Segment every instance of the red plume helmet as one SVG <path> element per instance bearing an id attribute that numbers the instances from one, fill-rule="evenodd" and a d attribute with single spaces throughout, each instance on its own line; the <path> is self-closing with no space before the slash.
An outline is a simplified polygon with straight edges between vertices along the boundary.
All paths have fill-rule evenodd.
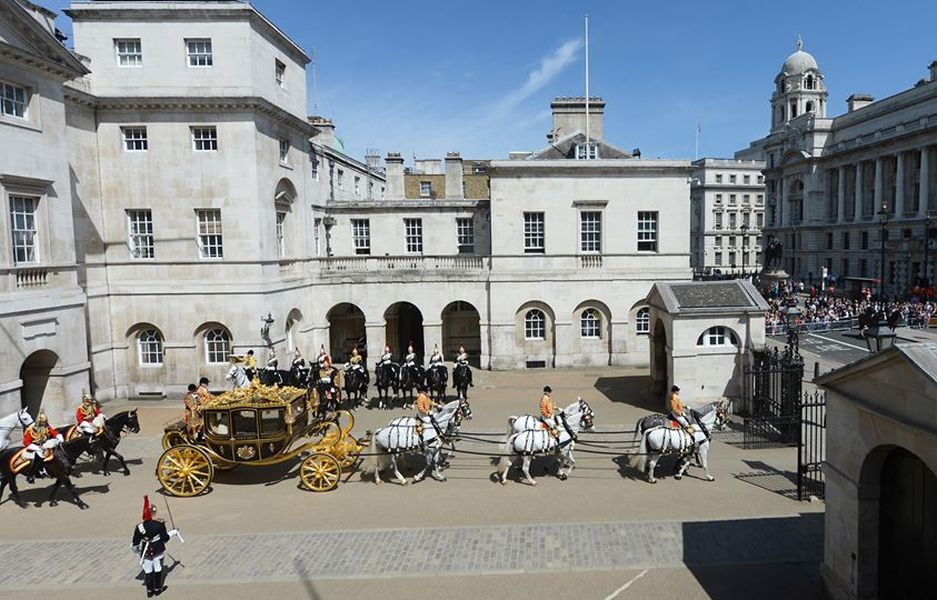
<path id="1" fill-rule="evenodd" d="M 147 496 L 145 494 L 144 499 L 143 510 L 142 515 L 142 519 L 145 521 L 151 520 L 151 506 Z"/>

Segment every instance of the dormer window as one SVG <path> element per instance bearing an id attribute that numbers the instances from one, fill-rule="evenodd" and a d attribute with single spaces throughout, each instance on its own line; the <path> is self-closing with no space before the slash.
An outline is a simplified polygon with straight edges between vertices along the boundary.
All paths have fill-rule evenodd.
<path id="1" fill-rule="evenodd" d="M 576 144 L 575 149 L 575 158 L 578 160 L 593 160 L 598 158 L 598 145 L 590 142 L 589 144 L 581 143 L 583 144 Z"/>

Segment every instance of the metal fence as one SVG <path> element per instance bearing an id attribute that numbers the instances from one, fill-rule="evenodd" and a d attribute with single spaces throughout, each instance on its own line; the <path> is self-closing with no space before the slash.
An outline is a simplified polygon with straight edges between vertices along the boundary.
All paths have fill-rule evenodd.
<path id="1" fill-rule="evenodd" d="M 798 445 L 798 475 L 797 479 L 798 499 L 802 501 L 814 496 L 821 498 L 825 498 L 825 481 L 822 466 L 825 459 L 826 401 L 825 393 L 819 391 L 809 396 L 805 396 L 799 410 L 800 423 L 798 429 L 799 436 Z"/>
<path id="2" fill-rule="evenodd" d="M 800 323 L 797 327 L 798 332 L 803 333 L 818 333 L 834 331 L 845 331 L 859 329 L 859 320 L 855 318 L 838 320 L 804 323 Z M 902 327 L 906 326 L 915 329 L 926 329 L 934 325 L 937 319 L 928 320 L 922 317 L 913 317 L 907 320 L 903 319 L 899 320 L 897 326 Z M 765 331 L 767 335 L 784 335 L 788 332 L 789 328 L 786 323 L 778 323 L 774 324 L 766 324 Z"/>
<path id="3" fill-rule="evenodd" d="M 760 417 L 790 415 L 802 392 L 804 368 L 804 361 L 799 353 L 788 347 L 782 352 L 776 348 L 753 351 L 751 366 L 745 372 L 745 391 L 742 404 L 738 412 L 749 417 Z"/>

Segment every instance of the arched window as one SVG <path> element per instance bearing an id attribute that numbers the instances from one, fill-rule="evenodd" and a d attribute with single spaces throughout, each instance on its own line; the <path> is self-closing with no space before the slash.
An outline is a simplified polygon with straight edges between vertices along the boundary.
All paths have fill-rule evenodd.
<path id="1" fill-rule="evenodd" d="M 805 112 L 810 113 L 814 112 L 814 105 L 812 101 L 808 101 L 805 107 Z"/>
<path id="2" fill-rule="evenodd" d="M 208 364 L 224 364 L 230 361 L 230 335 L 223 329 L 212 329 L 206 333 L 204 339 L 206 360 Z"/>
<path id="3" fill-rule="evenodd" d="M 163 346 L 162 338 L 159 332 L 151 329 L 140 331 L 137 338 L 137 344 L 139 364 L 145 366 L 159 366 L 163 364 Z"/>
<path id="4" fill-rule="evenodd" d="M 645 335 L 649 334 L 650 330 L 650 326 L 649 307 L 643 307 L 637 311 L 635 322 L 636 324 L 636 333 L 640 335 L 644 334 Z"/>
<path id="5" fill-rule="evenodd" d="M 739 341 L 736 335 L 732 330 L 722 326 L 714 326 L 705 331 L 698 339 L 697 346 L 714 347 L 732 345 L 738 345 Z"/>
<path id="6" fill-rule="evenodd" d="M 806 86 L 805 84 L 806 89 L 810 90 L 814 89 L 814 79 L 812 75 L 808 75 L 806 79 Z"/>
<path id="7" fill-rule="evenodd" d="M 597 339 L 601 337 L 601 316 L 596 309 L 590 308 L 583 311 L 580 321 L 582 338 Z"/>
<path id="8" fill-rule="evenodd" d="M 525 316 L 524 326 L 525 330 L 525 339 L 530 340 L 541 340 L 545 339 L 546 329 L 546 319 L 544 313 L 538 309 L 532 309 L 527 312 Z"/>

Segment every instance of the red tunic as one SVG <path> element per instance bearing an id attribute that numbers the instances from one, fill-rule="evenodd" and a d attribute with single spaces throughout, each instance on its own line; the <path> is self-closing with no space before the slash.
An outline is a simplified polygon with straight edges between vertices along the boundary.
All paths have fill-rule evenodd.
<path id="1" fill-rule="evenodd" d="M 25 430 L 24 434 L 24 438 L 23 445 L 27 447 L 34 442 L 32 435 L 32 425 Z M 50 426 L 48 429 L 48 436 L 47 440 L 43 440 L 43 442 L 56 437 L 59 435 L 58 431 L 54 428 Z"/>
<path id="2" fill-rule="evenodd" d="M 94 406 L 94 415 L 90 418 L 85 417 L 85 413 L 82 405 L 80 405 L 76 411 L 76 422 L 79 424 L 86 420 L 90 422 L 92 420 L 100 414 L 101 410 L 96 406 Z"/>

